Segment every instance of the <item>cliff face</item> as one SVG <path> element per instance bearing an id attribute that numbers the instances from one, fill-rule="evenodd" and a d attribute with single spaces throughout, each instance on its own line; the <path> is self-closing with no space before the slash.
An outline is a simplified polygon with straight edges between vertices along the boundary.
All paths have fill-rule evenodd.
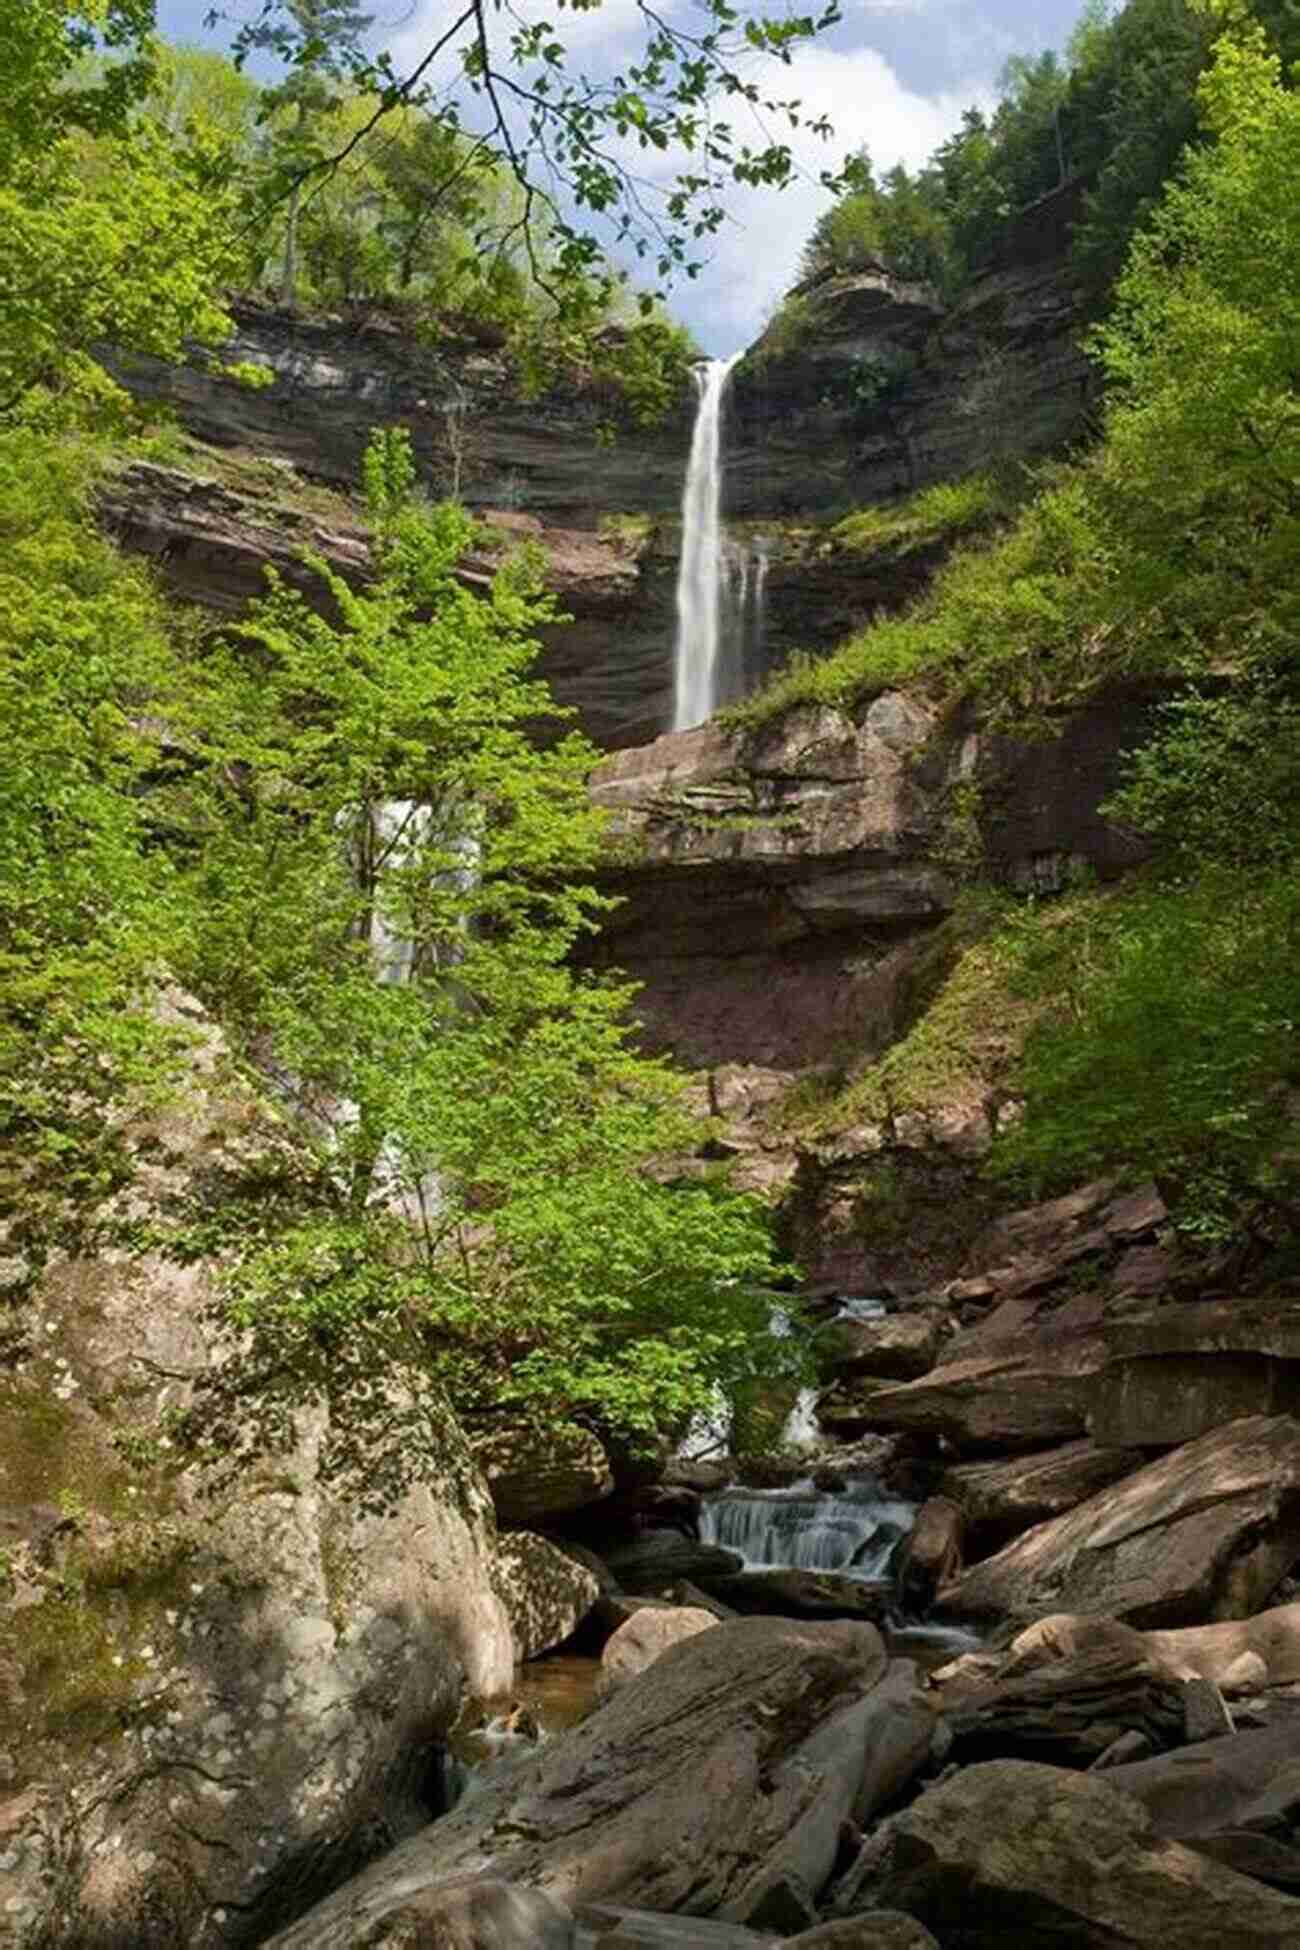
<path id="1" fill-rule="evenodd" d="M 351 489 L 372 427 L 407 425 L 424 479 L 435 494 L 453 489 L 496 524 L 526 529 L 550 554 L 553 585 L 574 622 L 549 637 L 542 671 L 591 736 L 607 749 L 646 744 L 669 723 L 679 505 L 691 428 L 687 404 L 660 430 L 601 437 L 613 404 L 595 388 L 572 387 L 525 401 L 502 354 L 480 347 L 415 341 L 381 316 L 305 319 L 253 304 L 236 304 L 237 335 L 226 355 L 273 373 L 272 384 L 254 391 L 195 367 L 142 361 L 115 368 L 139 399 L 169 408 L 189 437 L 190 452 L 175 470 L 135 469 L 106 490 L 106 519 L 122 540 L 154 555 L 185 597 L 229 612 L 257 590 L 264 561 L 293 572 L 297 549 L 308 542 L 350 572 L 364 560 L 365 537 L 354 509 L 315 507 L 320 491 Z M 810 295 L 795 341 L 785 350 L 770 332 L 737 368 L 726 421 L 724 509 L 737 523 L 738 545 L 766 563 L 764 634 L 745 653 L 751 684 L 797 649 L 820 651 L 917 592 L 943 549 L 865 556 L 826 549 L 825 518 L 1016 453 L 1061 443 L 1078 429 L 1089 398 L 1087 369 L 1071 338 L 1075 299 L 1063 256 L 1064 222 L 1050 211 L 948 312 L 931 293 L 876 272 L 831 282 Z M 248 464 L 279 470 L 275 493 L 247 491 Z"/>
<path id="2" fill-rule="evenodd" d="M 692 420 L 689 402 L 658 432 L 604 444 L 598 431 L 613 417 L 613 401 L 594 387 L 560 389 L 533 400 L 522 399 L 505 358 L 492 350 L 412 338 L 382 314 L 313 318 L 238 301 L 231 308 L 238 330 L 222 354 L 226 361 L 252 363 L 275 374 L 272 385 L 253 390 L 190 365 L 175 367 L 151 360 L 108 363 L 136 397 L 168 406 L 188 430 L 213 447 L 277 455 L 311 478 L 352 487 L 372 428 L 397 423 L 407 426 L 422 473 L 435 493 L 459 489 L 471 505 L 525 510 L 562 526 L 593 527 L 606 511 L 672 512 L 677 506 Z"/>
<path id="3" fill-rule="evenodd" d="M 785 321 L 775 321 L 738 367 L 733 381 L 729 502 L 737 514 L 811 513 L 886 500 L 1012 456 L 1062 446 L 1083 429 L 1094 394 L 1094 377 L 1076 342 L 1080 303 L 1066 252 L 1081 186 L 1070 184 L 1012 225 L 997 263 L 976 279 L 955 305 L 945 308 L 929 286 L 900 282 L 881 268 L 829 280 L 796 296 Z"/>
<path id="4" fill-rule="evenodd" d="M 1056 737 L 1025 743 L 935 713 L 908 694 L 884 693 L 856 720 L 826 707 L 800 709 L 751 738 L 710 725 L 611 756 L 593 777 L 593 797 L 613 814 L 608 882 L 623 900 L 603 929 L 602 952 L 642 983 L 637 1005 L 651 1042 L 690 1065 L 753 1064 L 791 1072 L 862 1056 L 891 1042 L 914 1009 L 916 950 L 951 909 L 963 870 L 976 852 L 1005 884 L 1053 893 L 1082 868 L 1108 879 L 1141 857 L 1137 843 L 1104 819 L 1098 808 L 1117 781 L 1121 756 L 1140 737 L 1147 701 L 1128 695 L 1106 698 L 1064 720 Z"/>

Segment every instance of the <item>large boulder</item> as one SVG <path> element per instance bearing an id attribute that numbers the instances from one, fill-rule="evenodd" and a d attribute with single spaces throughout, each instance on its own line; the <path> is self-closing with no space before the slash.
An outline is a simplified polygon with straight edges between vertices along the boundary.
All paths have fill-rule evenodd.
<path id="1" fill-rule="evenodd" d="M 1226 1692 L 1256 1692 L 1260 1687 L 1300 1684 L 1300 1602 L 1290 1602 L 1249 1618 L 1177 1630 L 1152 1632 L 1145 1635 L 1154 1652 L 1184 1678 L 1200 1677 L 1210 1681 Z"/>
<path id="2" fill-rule="evenodd" d="M 499 1541 L 496 1562 L 496 1585 L 504 1603 L 514 1635 L 517 1659 L 527 1660 L 565 1641 L 593 1608 L 602 1593 L 597 1574 L 550 1540 L 528 1532 L 506 1532 Z"/>
<path id="3" fill-rule="evenodd" d="M 993 1461 L 970 1461 L 953 1464 L 943 1472 L 938 1485 L 940 1493 L 954 1500 L 965 1512 L 970 1557 L 986 1556 L 1040 1522 L 1063 1514 L 1142 1465 L 1144 1459 L 1139 1451 L 1100 1447 L 1084 1438 L 1046 1450 Z"/>
<path id="4" fill-rule="evenodd" d="M 1293 1706 L 1267 1727 L 1228 1735 L 1173 1752 L 1114 1767 L 1107 1779 L 1143 1804 L 1156 1834 L 1197 1845 L 1223 1835 L 1253 1834 L 1293 1843 L 1300 1838 L 1300 1708 Z"/>
<path id="5" fill-rule="evenodd" d="M 930 1371 L 938 1359 L 948 1318 L 945 1309 L 919 1308 L 864 1317 L 848 1314 L 836 1318 L 822 1330 L 817 1347 L 818 1372 L 826 1379 L 863 1375 L 892 1380 L 911 1380 Z"/>
<path id="6" fill-rule="evenodd" d="M 493 1508 L 454 1421 L 401 1404 L 416 1481 L 386 1513 L 366 1513 L 368 1484 L 329 1468 L 333 1425 L 325 1407 L 304 1407 L 288 1430 L 289 1446 L 244 1467 L 235 1496 L 214 1475 L 222 1459 L 184 1466 L 174 1424 L 193 1400 L 196 1381 L 225 1362 L 209 1267 L 104 1250 L 97 1258 L 55 1259 L 25 1298 L 10 1301 L 0 1451 L 9 1575 L 0 1586 L 0 1943 L 63 1950 L 214 1950 L 264 1928 L 438 1808 L 433 1757 L 470 1692 L 502 1693 L 513 1674 L 513 1636 L 496 1585 Z M 226 1074 L 221 1046 L 182 997 L 169 999 L 168 1014 L 201 1034 L 189 1096 L 154 1125 L 127 1193 L 134 1226 L 166 1232 L 178 1211 L 200 1228 L 243 1187 L 287 1186 L 305 1166 L 282 1122 Z M 244 1402 L 230 1436 L 246 1433 Z"/>
<path id="7" fill-rule="evenodd" d="M 961 1453 L 974 1454 L 1032 1449 L 1086 1434 L 1092 1377 L 1103 1360 L 1099 1344 L 1086 1336 L 1067 1349 L 1030 1347 L 1026 1349 L 946 1360 L 917 1380 L 895 1384 L 845 1380 L 823 1394 L 817 1403 L 817 1419 L 830 1436 L 850 1440 L 866 1433 L 909 1433 L 943 1438 Z"/>
<path id="8" fill-rule="evenodd" d="M 1300 1942 L 1300 1902 L 1206 1859 L 1180 1843 L 1159 1837 L 1143 1804 L 1114 1786 L 1115 1775 L 1076 1774 L 1026 1761 L 997 1761 L 971 1767 L 931 1789 L 891 1822 L 878 1842 L 869 1892 L 876 1901 L 917 1916 L 952 1950 L 1058 1950 L 1067 1943 L 1074 1950 L 1198 1950 L 1272 1950 Z"/>
<path id="9" fill-rule="evenodd" d="M 601 1694 L 613 1692 L 650 1666 L 672 1646 L 702 1631 L 715 1628 L 719 1622 L 711 1612 L 688 1606 L 641 1605 L 612 1635 L 601 1654 Z"/>
<path id="10" fill-rule="evenodd" d="M 1160 1661 L 1142 1634 L 1111 1619 L 1047 1620 L 1048 1624 L 1065 1628 L 1054 1637 L 1029 1632 L 1016 1641 L 986 1685 L 970 1685 L 959 1674 L 950 1696 L 943 1696 L 956 1759 L 964 1761 L 1012 1757 L 1088 1766 L 1125 1733 L 1141 1733 L 1148 1751 L 1177 1745 L 1183 1739 L 1186 1703 L 1184 1682 Z"/>
<path id="11" fill-rule="evenodd" d="M 1169 1446 L 1189 1441 L 1226 1422 L 1251 1413 L 1300 1412 L 1300 1300 L 1287 1297 L 1161 1306 L 1141 1316 L 1127 1315 L 1106 1324 L 1105 1335 L 1108 1358 L 1096 1381 L 1091 1413 L 1093 1438 L 1101 1444 Z"/>
<path id="12" fill-rule="evenodd" d="M 400 1903 L 461 1873 L 486 1873 L 548 1893 L 565 1904 L 608 1901 L 789 1931 L 812 1919 L 812 1904 L 834 1866 L 842 1824 L 852 1809 L 864 1768 L 863 1729 L 887 1656 L 874 1628 L 856 1622 L 813 1625 L 755 1618 L 722 1625 L 681 1642 L 602 1705 L 583 1725 L 492 1780 L 442 1821 L 409 1839 L 271 1941 L 281 1950 L 339 1950 Z"/>
<path id="13" fill-rule="evenodd" d="M 500 1525 L 523 1528 L 579 1510 L 613 1493 L 614 1477 L 608 1457 L 595 1434 L 569 1425 L 541 1430 L 528 1424 L 510 1423 L 474 1438 L 474 1456 L 487 1482 Z"/>
<path id="14" fill-rule="evenodd" d="M 1160 1458 L 1058 1518 L 1038 1526 L 966 1574 L 942 1594 L 945 1608 L 959 1616 L 1006 1615 L 1023 1618 L 1054 1611 L 1101 1613 L 1140 1626 L 1163 1627 L 1244 1617 L 1259 1608 L 1300 1555 L 1300 1422 L 1291 1417 L 1244 1417 Z"/>
<path id="15" fill-rule="evenodd" d="M 909 1659 L 893 1659 L 886 1674 L 871 1695 L 870 1711 L 863 1730 L 864 1769 L 851 1815 L 857 1826 L 864 1827 L 879 1810 L 893 1802 L 926 1767 L 934 1748 L 938 1723 L 934 1701 L 919 1691 L 916 1665 Z"/>

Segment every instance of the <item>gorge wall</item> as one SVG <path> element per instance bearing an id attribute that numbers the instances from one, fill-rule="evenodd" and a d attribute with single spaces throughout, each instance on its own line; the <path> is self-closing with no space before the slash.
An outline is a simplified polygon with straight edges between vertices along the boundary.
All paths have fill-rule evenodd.
<path id="1" fill-rule="evenodd" d="M 405 424 L 430 492 L 459 491 L 507 535 L 527 531 L 548 550 L 553 584 L 573 622 L 550 634 L 542 671 L 594 740 L 608 749 L 649 743 L 669 722 L 680 502 L 693 403 L 686 398 L 660 429 L 601 437 L 615 404 L 598 386 L 576 382 L 527 400 L 501 351 L 463 341 L 419 341 L 382 316 L 306 318 L 239 301 L 229 357 L 273 373 L 272 384 L 252 390 L 197 365 L 108 361 L 139 399 L 166 409 L 185 432 L 184 450 L 163 469 L 136 466 L 105 487 L 105 520 L 124 543 L 153 555 L 183 596 L 226 612 L 257 591 L 264 561 L 293 573 L 297 551 L 307 543 L 348 573 L 363 572 L 364 532 L 346 500 L 372 427 Z M 1009 455 L 1062 445 L 1084 425 L 1091 391 L 1087 367 L 1072 338 L 1078 305 L 1065 251 L 1069 210 L 1065 202 L 1012 228 L 1002 258 L 952 307 L 879 271 L 829 282 L 806 300 L 796 347 L 782 351 L 775 327 L 751 349 L 732 376 L 725 441 L 724 513 L 738 522 L 741 546 L 761 546 L 767 561 L 764 665 L 776 668 L 794 649 L 826 650 L 879 611 L 904 603 L 922 587 L 941 550 L 856 553 L 827 543 L 829 518 Z M 886 392 L 873 398 L 863 375 L 891 374 Z"/>

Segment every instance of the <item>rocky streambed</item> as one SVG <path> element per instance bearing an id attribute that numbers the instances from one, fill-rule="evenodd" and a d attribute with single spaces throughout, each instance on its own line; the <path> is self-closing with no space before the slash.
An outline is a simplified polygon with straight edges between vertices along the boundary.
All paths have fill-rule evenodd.
<path id="1" fill-rule="evenodd" d="M 1163 1239 L 1158 1195 L 1101 1186 L 999 1222 L 962 1279 L 869 1306 L 825 1297 L 818 1450 L 746 1485 L 721 1464 L 676 1464 L 658 1482 L 613 1488 L 531 1520 L 596 1578 L 601 1590 L 563 1648 L 585 1652 L 593 1702 L 580 1722 L 535 1744 L 525 1739 L 447 1815 L 410 1837 L 271 1941 L 289 1950 L 424 1944 L 686 1950 L 782 1943 L 875 1950 L 959 1950 L 1300 1945 L 1300 1420 L 1289 1411 L 1300 1302 L 1283 1295 L 1231 1304 L 1150 1292 Z M 515 1515 L 506 1471 L 492 1477 L 501 1521 Z"/>
<path id="2" fill-rule="evenodd" d="M 319 1468 L 322 1426 L 304 1423 L 295 1447 L 214 1506 L 198 1471 L 170 1468 L 166 1427 L 212 1354 L 205 1271 L 137 1259 L 57 1263 L 29 1299 L 14 1305 L 0 1444 L 5 1579 L 0 1584 L 0 1943 L 7 1950 L 305 1949 L 690 1950 L 777 1943 L 885 1950 L 1038 1950 L 1300 1944 L 1300 1296 L 1217 1292 L 1177 1261 L 1156 1189 L 1100 1184 L 996 1221 L 940 1279 L 803 1297 L 818 1325 L 820 1384 L 799 1418 L 816 1447 L 747 1471 L 725 1461 L 646 1466 L 585 1433 L 442 1430 L 421 1481 L 392 1514 L 363 1518 Z M 218 1089 L 169 1124 L 166 1155 L 142 1174 L 139 1197 L 165 1203 L 217 1158 L 289 1165 L 283 1134 Z"/>

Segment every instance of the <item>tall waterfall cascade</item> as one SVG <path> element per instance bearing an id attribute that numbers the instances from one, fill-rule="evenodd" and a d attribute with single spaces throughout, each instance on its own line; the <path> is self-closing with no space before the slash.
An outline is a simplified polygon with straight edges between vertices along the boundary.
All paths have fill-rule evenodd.
<path id="1" fill-rule="evenodd" d="M 677 587 L 677 633 L 674 660 L 673 730 L 687 730 L 704 722 L 735 689 L 750 637 L 761 632 L 766 556 L 763 550 L 741 550 L 725 536 L 722 520 L 722 424 L 725 390 L 739 353 L 728 360 L 712 360 L 695 368 L 698 402 L 682 504 L 682 541 Z"/>

